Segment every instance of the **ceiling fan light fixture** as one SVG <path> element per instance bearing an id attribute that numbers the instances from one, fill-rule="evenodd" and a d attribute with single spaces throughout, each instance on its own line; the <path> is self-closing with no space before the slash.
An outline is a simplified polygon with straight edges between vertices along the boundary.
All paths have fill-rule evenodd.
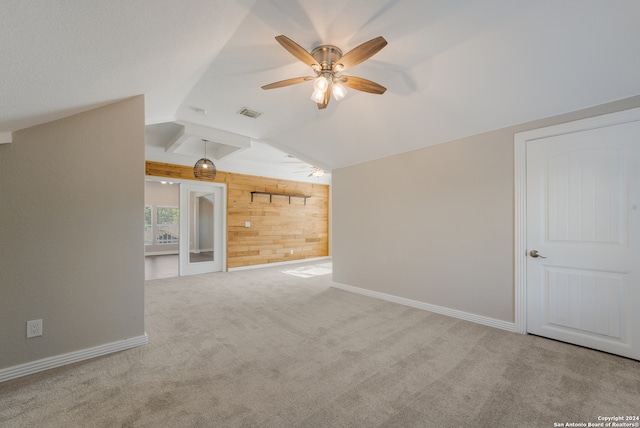
<path id="1" fill-rule="evenodd" d="M 354 76 L 336 76 L 344 70 L 353 67 L 374 55 L 387 45 L 387 41 L 381 36 L 372 39 L 352 49 L 344 55 L 338 47 L 331 45 L 321 45 L 316 47 L 310 52 L 289 38 L 281 34 L 275 38 L 288 52 L 313 69 L 315 76 L 296 77 L 261 86 L 264 90 L 279 88 L 313 80 L 313 92 L 310 99 L 322 110 L 327 107 L 332 93 L 336 100 L 343 98 L 347 92 L 345 86 L 360 91 L 375 94 L 384 94 L 386 88 L 372 81 Z"/>
<path id="2" fill-rule="evenodd" d="M 346 95 L 347 91 L 345 87 L 345 86 L 338 82 L 334 82 L 332 86 L 332 93 L 334 97 L 336 100 L 340 100 Z"/>
<path id="3" fill-rule="evenodd" d="M 314 79 L 314 83 L 313 86 L 314 90 L 319 90 L 324 92 L 328 87 L 329 86 L 329 82 L 327 78 L 321 75 Z"/>
<path id="4" fill-rule="evenodd" d="M 311 96 L 311 100 L 315 103 L 322 103 L 324 100 L 324 96 L 326 89 L 325 90 L 321 90 L 315 89 L 312 94 Z"/>
<path id="5" fill-rule="evenodd" d="M 319 177 L 324 175 L 325 173 L 325 171 L 319 168 L 316 167 L 315 166 L 310 174 L 310 176 Z"/>

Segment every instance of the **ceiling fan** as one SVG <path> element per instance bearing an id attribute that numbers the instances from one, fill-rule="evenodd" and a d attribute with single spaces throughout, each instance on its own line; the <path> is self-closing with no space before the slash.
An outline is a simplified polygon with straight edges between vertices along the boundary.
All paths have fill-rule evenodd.
<path id="1" fill-rule="evenodd" d="M 312 67 L 315 76 L 298 77 L 275 82 L 261 87 L 266 90 L 283 87 L 313 80 L 314 91 L 311 98 L 321 110 L 327 107 L 332 93 L 337 101 L 346 95 L 346 87 L 373 94 L 384 94 L 386 88 L 372 81 L 358 77 L 339 74 L 345 69 L 353 67 L 369 58 L 386 46 L 387 42 L 381 35 L 360 45 L 343 55 L 341 50 L 337 47 L 332 45 L 322 45 L 313 49 L 310 53 L 292 40 L 282 34 L 274 38 L 288 51 L 299 60 Z"/>
<path id="2" fill-rule="evenodd" d="M 311 176 L 318 177 L 322 176 L 327 172 L 322 169 L 317 167 L 315 167 L 311 166 L 310 170 L 302 171 L 297 171 L 293 173 L 309 173 L 307 177 L 313 177 Z"/>
<path id="3" fill-rule="evenodd" d="M 302 163 L 305 168 L 305 169 L 301 171 L 294 171 L 294 173 L 309 173 L 307 177 L 313 177 L 311 176 L 319 177 L 325 174 L 327 172 L 322 169 L 306 163 Z M 285 157 L 291 159 L 295 159 L 297 162 L 297 160 L 293 155 L 287 154 L 286 153 Z"/>

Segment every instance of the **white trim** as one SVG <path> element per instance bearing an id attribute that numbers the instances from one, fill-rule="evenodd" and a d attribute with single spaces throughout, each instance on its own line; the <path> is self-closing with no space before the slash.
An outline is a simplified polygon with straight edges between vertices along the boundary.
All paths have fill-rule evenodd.
<path id="1" fill-rule="evenodd" d="M 156 251 L 152 252 L 145 252 L 145 257 L 148 256 L 168 255 L 179 255 L 179 252 L 177 251 Z"/>
<path id="2" fill-rule="evenodd" d="M 527 330 L 526 323 L 526 262 L 527 258 L 526 235 L 526 150 L 527 142 L 540 139 L 576 132 L 606 127 L 640 120 L 640 107 L 627 110 L 579 120 L 514 134 L 514 146 L 515 156 L 514 163 L 515 199 L 515 236 L 514 241 L 515 255 L 514 259 L 515 279 L 515 288 L 514 292 L 515 302 L 515 332 L 526 334 Z"/>
<path id="3" fill-rule="evenodd" d="M 527 256 L 526 251 L 526 146 L 525 142 L 520 142 L 519 137 L 522 134 L 515 134 L 515 157 L 514 176 L 515 202 L 514 213 L 515 217 L 514 224 L 514 292 L 515 332 L 522 334 L 526 334 L 526 261 Z"/>
<path id="4" fill-rule="evenodd" d="M 181 276 L 213 272 L 226 272 L 227 268 L 227 216 L 228 212 L 227 201 L 227 184 L 223 183 L 194 180 L 183 180 L 178 182 L 180 183 L 180 209 L 181 213 L 180 230 L 179 255 L 179 275 Z M 213 208 L 217 213 L 214 217 L 220 220 L 219 233 L 215 232 L 214 245 L 216 247 L 216 242 L 219 238 L 221 250 L 220 269 L 217 269 L 217 259 L 211 262 L 207 262 L 195 264 L 189 262 L 189 221 L 182 221 L 189 216 L 190 211 L 188 197 L 190 191 L 194 190 L 207 192 L 220 190 L 221 194 L 216 196 L 220 198 L 221 204 L 216 203 Z M 214 220 L 214 228 L 217 223 Z"/>
<path id="5" fill-rule="evenodd" d="M 295 264 L 306 262 L 312 262 L 324 260 L 330 260 L 332 257 L 316 257 L 318 258 L 313 258 L 299 259 L 291 261 L 277 262 L 264 264 L 244 266 L 231 268 L 228 269 L 228 272 L 245 270 L 262 268 L 269 267 L 286 265 Z"/>
<path id="6" fill-rule="evenodd" d="M 69 353 L 46 358 L 3 369 L 0 369 L 0 383 L 20 377 L 29 375 L 54 368 L 81 361 L 137 347 L 148 343 L 148 337 L 145 332 L 144 335 L 120 341 L 110 343 Z"/>
<path id="7" fill-rule="evenodd" d="M 222 272 L 227 272 L 227 209 L 228 211 L 227 203 L 228 195 L 227 197 L 228 189 L 226 183 L 214 182 L 186 179 L 167 177 L 153 176 L 145 175 L 145 181 L 154 181 L 158 182 L 163 181 L 170 181 L 173 183 L 182 184 L 197 185 L 201 184 L 214 186 L 222 189 L 223 210 L 222 221 L 222 251 L 223 255 L 222 262 Z M 171 246 L 176 244 L 167 244 Z"/>
<path id="8" fill-rule="evenodd" d="M 375 298 L 403 305 L 460 319 L 512 332 L 516 332 L 514 323 L 495 319 L 462 311 L 435 305 L 374 291 L 335 282 L 331 282 L 331 286 L 342 290 Z"/>

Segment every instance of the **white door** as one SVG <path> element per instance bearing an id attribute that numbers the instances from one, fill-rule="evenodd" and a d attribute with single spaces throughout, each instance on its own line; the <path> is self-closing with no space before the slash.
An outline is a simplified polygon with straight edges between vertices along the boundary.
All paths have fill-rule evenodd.
<path id="1" fill-rule="evenodd" d="M 527 332 L 640 360 L 640 120 L 528 141 L 526 145 L 526 314 Z"/>
<path id="2" fill-rule="evenodd" d="M 180 210 L 181 214 L 180 229 L 180 276 L 220 271 L 225 270 L 225 249 L 226 239 L 224 234 L 226 205 L 225 186 L 213 183 L 181 183 L 180 188 Z"/>

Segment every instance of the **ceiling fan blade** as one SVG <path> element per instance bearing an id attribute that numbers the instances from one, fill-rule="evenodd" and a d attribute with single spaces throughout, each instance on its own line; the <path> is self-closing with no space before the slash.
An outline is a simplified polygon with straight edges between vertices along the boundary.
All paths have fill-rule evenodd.
<path id="1" fill-rule="evenodd" d="M 352 76 L 347 76 L 343 75 L 336 79 L 344 85 L 348 87 L 356 90 L 370 93 L 375 94 L 383 94 L 386 90 L 386 88 L 372 81 L 363 78 Z"/>
<path id="2" fill-rule="evenodd" d="M 288 51 L 294 56 L 304 63 L 310 66 L 317 65 L 315 66 L 320 66 L 314 57 L 310 53 L 295 42 L 287 37 L 283 35 L 279 35 L 274 38 Z"/>
<path id="3" fill-rule="evenodd" d="M 383 47 L 387 45 L 387 42 L 381 35 L 360 45 L 343 55 L 338 62 L 342 64 L 346 70 L 346 68 L 350 68 L 364 61 L 372 56 L 382 49 Z"/>
<path id="4" fill-rule="evenodd" d="M 329 86 L 327 89 L 325 90 L 323 103 L 317 103 L 318 109 L 325 109 L 327 106 L 330 100 L 331 91 Z"/>
<path id="5" fill-rule="evenodd" d="M 312 77 L 297 77 L 276 82 L 262 86 L 262 89 L 273 89 L 292 85 L 304 82 L 305 81 L 311 80 L 314 78 Z"/>

